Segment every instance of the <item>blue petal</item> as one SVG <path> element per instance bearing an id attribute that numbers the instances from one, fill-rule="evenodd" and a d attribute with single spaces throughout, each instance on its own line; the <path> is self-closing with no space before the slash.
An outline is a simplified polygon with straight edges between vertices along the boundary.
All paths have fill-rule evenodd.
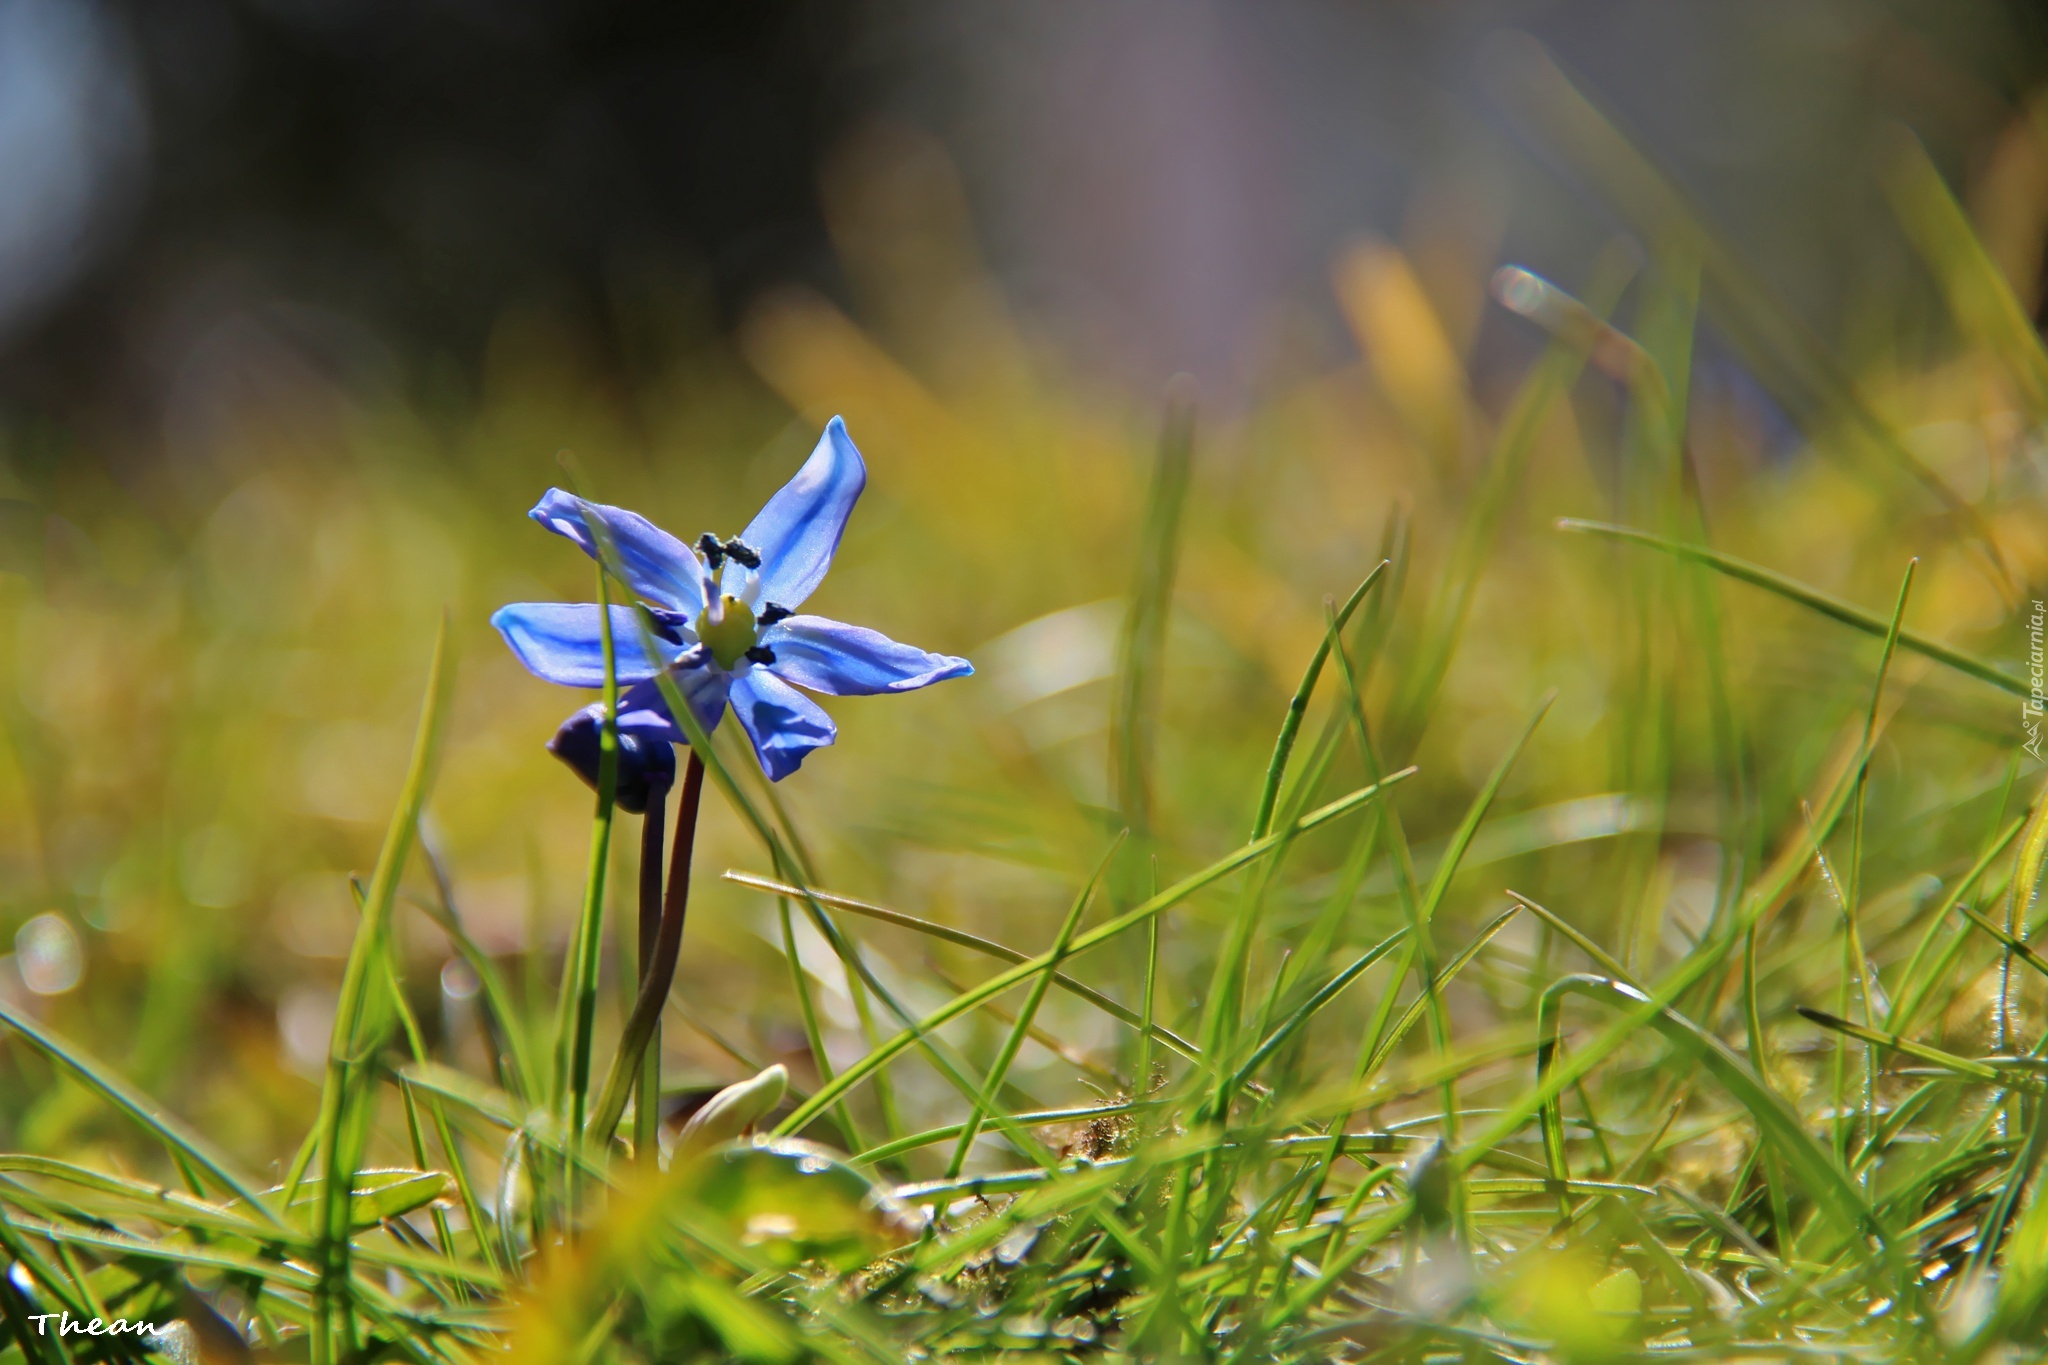
<path id="1" fill-rule="evenodd" d="M 817 616 L 799 615 L 784 620 L 763 633 L 762 640 L 775 654 L 772 671 L 792 683 L 827 695 L 848 696 L 911 691 L 947 679 L 971 675 L 974 667 L 965 659 L 927 652 L 891 639 L 879 632 Z"/>
<path id="2" fill-rule="evenodd" d="M 525 667 L 541 679 L 568 686 L 594 688 L 603 687 L 605 678 L 600 621 L 596 604 L 547 603 L 514 603 L 497 611 L 490 620 Z M 648 658 L 634 608 L 624 606 L 610 607 L 619 680 L 628 683 L 651 677 L 664 662 Z"/>
<path id="3" fill-rule="evenodd" d="M 809 596 L 828 571 L 849 515 L 865 484 L 866 469 L 839 416 L 832 418 L 814 450 L 795 476 L 772 497 L 739 537 L 762 556 L 752 600 L 757 606 L 771 602 L 792 609 Z"/>
<path id="4" fill-rule="evenodd" d="M 621 698 L 618 726 L 621 734 L 688 745 L 688 736 L 672 719 L 665 698 L 657 682 L 650 678 L 629 688 Z M 672 672 L 671 676 L 694 711 L 701 727 L 708 734 L 715 729 L 723 715 L 731 676 L 711 666 Z"/>
<path id="5" fill-rule="evenodd" d="M 764 670 L 755 667 L 733 681 L 730 696 L 735 713 L 750 737 L 765 774 L 776 782 L 796 771 L 809 752 L 834 742 L 837 730 L 829 716 L 806 697 Z"/>
<path id="6" fill-rule="evenodd" d="M 639 515 L 623 509 L 589 502 L 560 489 L 550 489 L 528 514 L 534 521 L 574 542 L 587 553 L 597 558 L 585 518 L 586 514 L 606 525 L 627 584 L 641 597 L 694 618 L 705 607 L 705 571 L 700 559 L 682 542 Z"/>

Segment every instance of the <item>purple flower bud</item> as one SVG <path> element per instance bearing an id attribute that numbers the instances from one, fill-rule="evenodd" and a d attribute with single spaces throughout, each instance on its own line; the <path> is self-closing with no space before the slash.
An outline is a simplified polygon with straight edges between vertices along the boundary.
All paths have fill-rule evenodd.
<path id="1" fill-rule="evenodd" d="M 618 764 L 614 799 L 619 808 L 633 814 L 644 813 L 651 795 L 672 785 L 677 765 L 671 743 L 654 737 L 623 732 L 618 735 Z M 595 790 L 598 783 L 601 752 L 601 704 L 577 710 L 545 746 Z"/>

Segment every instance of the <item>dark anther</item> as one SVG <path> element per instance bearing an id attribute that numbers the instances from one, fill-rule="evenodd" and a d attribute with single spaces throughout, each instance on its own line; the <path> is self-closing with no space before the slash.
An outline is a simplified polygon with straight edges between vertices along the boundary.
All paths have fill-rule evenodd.
<path id="1" fill-rule="evenodd" d="M 726 546 L 712 533 L 706 532 L 699 537 L 696 547 L 713 570 L 719 568 L 727 552 Z"/>
<path id="2" fill-rule="evenodd" d="M 737 538 L 733 538 L 726 541 L 723 546 L 724 553 L 736 562 L 749 569 L 758 569 L 762 561 L 758 551 Z"/>
<path id="3" fill-rule="evenodd" d="M 746 651 L 745 656 L 748 660 L 761 665 L 773 664 L 776 660 L 776 656 L 772 648 L 758 644 L 751 647 Z"/>
<path id="4" fill-rule="evenodd" d="M 687 672 L 703 666 L 711 660 L 712 656 L 709 648 L 702 643 L 698 643 L 682 654 L 672 663 L 671 669 L 678 672 Z"/>
<path id="5" fill-rule="evenodd" d="M 765 603 L 757 618 L 757 626 L 764 628 L 794 615 L 790 609 L 775 603 Z"/>
<path id="6" fill-rule="evenodd" d="M 673 782 L 676 768 L 674 751 L 669 741 L 623 732 L 619 734 L 614 800 L 621 809 L 634 814 L 643 813 L 654 789 L 666 790 Z M 594 790 L 598 785 L 602 726 L 599 707 L 587 707 L 570 717 L 547 744 L 547 749 L 573 769 Z"/>

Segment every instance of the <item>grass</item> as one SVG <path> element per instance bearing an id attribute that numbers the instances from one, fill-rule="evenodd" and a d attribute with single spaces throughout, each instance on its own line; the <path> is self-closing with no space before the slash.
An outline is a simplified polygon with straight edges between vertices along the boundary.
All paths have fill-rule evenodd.
<path id="1" fill-rule="evenodd" d="M 2040 1349 L 2048 1306 L 2043 956 L 2032 945 L 2048 818 L 2021 711 L 2033 590 L 2048 572 L 2033 431 L 2048 414 L 2041 345 L 1955 199 L 1912 145 L 1883 181 L 1951 324 L 1845 360 L 1806 331 L 1540 54 L 1515 53 L 1511 98 L 1633 218 L 1648 250 L 1606 253 L 1581 286 L 1503 271 L 1496 320 L 1529 343 L 1513 381 L 1369 358 L 1421 306 L 1420 340 L 1465 355 L 1473 329 L 1386 243 L 1338 291 L 1369 360 L 1333 362 L 1225 422 L 1176 385 L 1158 413 L 1129 413 L 1055 372 L 997 316 L 945 307 L 921 323 L 962 369 L 921 376 L 820 299 L 785 295 L 751 317 L 736 350 L 696 337 L 626 400 L 579 372 L 572 325 L 511 318 L 477 394 L 358 403 L 338 434 L 262 428 L 217 453 L 229 492 L 204 517 L 13 434 L 8 467 L 51 544 L 32 580 L 9 579 L 5 913 L 25 929 L 2 988 L 0 1362 L 175 1359 L 875 1360 L 2002 1359 Z M 679 982 L 657 1027 L 635 1009 L 634 826 L 539 752 L 569 700 L 521 676 L 480 626 L 503 599 L 588 596 L 575 558 L 518 521 L 568 437 L 593 485 L 680 531 L 733 525 L 842 405 L 874 474 L 821 609 L 976 658 L 981 676 L 910 698 L 833 704 L 844 741 L 771 789 L 727 728 L 694 738 L 707 786 Z M 1691 382 L 1702 307 L 1807 435 L 1777 450 Z M 54 1312 L 163 1324 L 155 1338 L 49 1336 L 34 1321 Z M 63 950 L 83 958 L 82 983 L 49 980 Z M 669 1113 L 627 1101 L 654 1078 Z"/>

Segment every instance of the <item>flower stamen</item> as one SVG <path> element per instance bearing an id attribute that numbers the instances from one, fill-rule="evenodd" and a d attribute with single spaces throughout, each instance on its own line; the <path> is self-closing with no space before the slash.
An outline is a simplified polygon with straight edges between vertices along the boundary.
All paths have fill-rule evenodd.
<path id="1" fill-rule="evenodd" d="M 722 669 L 731 670 L 757 644 L 756 616 L 747 604 L 731 594 L 723 594 L 715 598 L 695 623 L 696 634 Z"/>

